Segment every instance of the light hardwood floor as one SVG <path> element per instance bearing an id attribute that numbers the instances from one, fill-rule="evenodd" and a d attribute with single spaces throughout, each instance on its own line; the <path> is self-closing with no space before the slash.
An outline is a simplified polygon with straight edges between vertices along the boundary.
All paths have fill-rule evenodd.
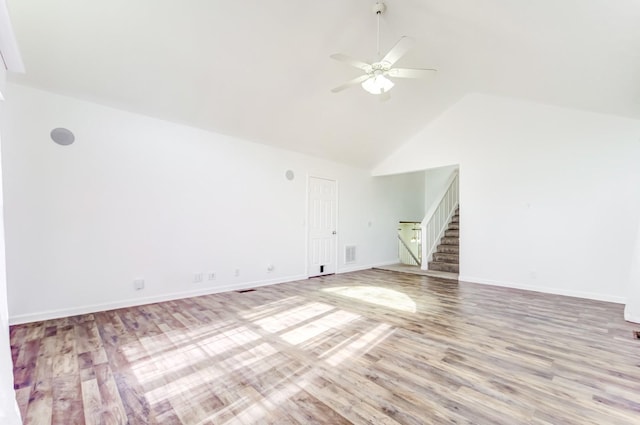
<path id="1" fill-rule="evenodd" d="M 315 424 L 598 424 L 640 424 L 640 341 L 632 339 L 633 326 L 622 319 L 622 305 L 444 280 L 388 271 L 372 270 L 271 286 L 244 293 L 231 292 L 11 327 L 11 336 L 18 401 L 26 424 Z"/>

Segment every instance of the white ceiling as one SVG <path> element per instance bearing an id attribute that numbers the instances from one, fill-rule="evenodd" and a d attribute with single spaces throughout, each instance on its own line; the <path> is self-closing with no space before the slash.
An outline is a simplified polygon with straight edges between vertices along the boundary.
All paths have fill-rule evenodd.
<path id="1" fill-rule="evenodd" d="M 546 103 L 640 119 L 640 0 L 385 0 L 388 8 L 381 22 L 381 51 L 386 52 L 403 34 L 416 38 L 415 48 L 399 61 L 397 66 L 438 68 L 435 78 L 427 80 L 397 80 L 390 101 L 381 102 L 358 87 L 333 95 L 329 89 L 359 75 L 359 71 L 329 58 L 329 54 L 341 52 L 369 62 L 375 59 L 376 20 L 371 8 L 375 0 L 273 0 L 267 1 L 163 0 L 7 0 L 27 74 L 11 76 L 11 81 L 140 113 L 365 167 L 373 166 L 467 93 L 480 92 L 528 99 Z"/>

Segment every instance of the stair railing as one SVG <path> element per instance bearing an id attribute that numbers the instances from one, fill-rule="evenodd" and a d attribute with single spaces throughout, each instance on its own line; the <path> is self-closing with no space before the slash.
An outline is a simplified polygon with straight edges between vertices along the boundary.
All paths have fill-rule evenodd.
<path id="1" fill-rule="evenodd" d="M 430 208 L 421 224 L 422 234 L 422 240 L 423 264 L 422 269 L 426 270 L 435 250 L 458 206 L 459 202 L 459 193 L 458 170 L 456 170 L 449 179 L 441 196 L 435 199 L 440 199 Z"/>
<path id="2" fill-rule="evenodd" d="M 421 262 L 415 255 L 410 248 L 402 238 L 399 234 L 398 236 L 399 244 L 399 256 L 401 264 L 405 264 L 421 266 Z"/>

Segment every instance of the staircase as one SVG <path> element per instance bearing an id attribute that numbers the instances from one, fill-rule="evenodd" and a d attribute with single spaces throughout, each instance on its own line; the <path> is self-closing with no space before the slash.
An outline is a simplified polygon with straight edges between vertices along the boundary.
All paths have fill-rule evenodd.
<path id="1" fill-rule="evenodd" d="M 459 208 L 456 208 L 455 212 L 436 250 L 433 254 L 433 259 L 428 264 L 428 269 L 430 270 L 454 273 L 459 273 Z"/>

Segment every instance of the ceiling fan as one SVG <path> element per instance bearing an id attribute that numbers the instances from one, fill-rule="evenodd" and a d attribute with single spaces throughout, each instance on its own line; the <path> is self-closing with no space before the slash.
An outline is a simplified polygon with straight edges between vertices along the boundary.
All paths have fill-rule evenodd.
<path id="1" fill-rule="evenodd" d="M 360 83 L 364 90 L 375 95 L 382 95 L 383 99 L 387 99 L 390 95 L 389 91 L 395 84 L 387 77 L 400 78 L 426 78 L 433 74 L 437 70 L 433 69 L 403 68 L 394 68 L 393 66 L 411 47 L 413 43 L 413 39 L 409 37 L 403 36 L 383 58 L 380 54 L 380 16 L 386 11 L 386 5 L 382 2 L 376 2 L 372 8 L 377 17 L 377 57 L 380 59 L 376 62 L 370 63 L 363 62 L 340 53 L 329 56 L 334 59 L 348 64 L 364 71 L 364 74 L 330 90 L 335 93 L 339 92 Z"/>

